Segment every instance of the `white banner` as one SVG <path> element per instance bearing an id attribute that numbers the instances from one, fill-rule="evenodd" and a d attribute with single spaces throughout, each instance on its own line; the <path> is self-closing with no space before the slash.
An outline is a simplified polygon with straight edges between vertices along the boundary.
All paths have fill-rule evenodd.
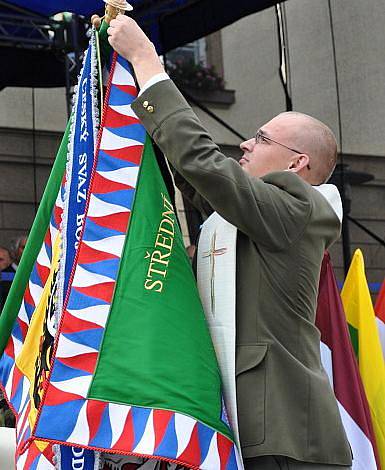
<path id="1" fill-rule="evenodd" d="M 14 428 L 0 427 L 0 470 L 15 470 L 15 463 L 16 441 L 16 433 Z"/>

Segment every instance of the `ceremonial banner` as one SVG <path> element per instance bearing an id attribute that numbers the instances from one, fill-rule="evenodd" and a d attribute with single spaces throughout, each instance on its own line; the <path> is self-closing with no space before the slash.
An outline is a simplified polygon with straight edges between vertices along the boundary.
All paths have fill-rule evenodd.
<path id="1" fill-rule="evenodd" d="M 382 347 L 383 355 L 385 361 L 385 281 L 384 281 L 379 292 L 375 306 L 375 311 L 377 324 L 379 332 L 380 340 Z"/>
<path id="2" fill-rule="evenodd" d="M 17 419 L 18 449 L 18 469 L 34 468 L 54 453 L 53 444 L 59 444 L 55 457 L 61 456 L 63 469 L 74 456 L 62 446 L 73 448 L 72 454 L 80 455 L 82 449 L 97 452 L 85 454 L 88 469 L 99 459 L 99 451 L 155 459 L 186 467 L 216 470 L 243 468 L 224 407 L 220 372 L 190 265 L 172 204 L 157 164 L 149 138 L 130 106 L 138 92 L 127 60 L 114 55 L 111 63 L 101 125 L 98 131 L 95 36 L 93 32 L 78 85 L 70 128 L 61 150 L 68 153 L 65 171 L 62 165 L 51 181 L 52 190 L 46 197 L 46 206 L 54 206 L 51 217 L 41 216 L 25 256 L 36 259 L 34 266 L 25 264 L 25 274 L 13 291 L 13 303 L 8 302 L 5 329 L 10 335 L 0 360 L 0 379 Z M 16 293 L 25 287 L 24 296 Z"/>
<path id="3" fill-rule="evenodd" d="M 381 467 L 385 469 L 385 367 L 371 298 L 365 275 L 364 262 L 361 250 L 356 250 L 353 257 L 341 294 L 344 309 L 348 323 L 352 344 L 358 360 L 359 369 L 369 405 L 376 440 Z"/>
<path id="4" fill-rule="evenodd" d="M 83 69 L 79 78 L 79 85 L 75 91 L 74 110 L 38 214 L 30 235 L 24 256 L 18 269 L 13 288 L 10 293 L 10 299 L 5 308 L 5 328 L 9 328 L 17 307 L 20 306 L 15 326 L 0 363 L 1 380 L 6 387 L 11 407 L 18 418 L 17 425 L 17 468 L 32 468 L 36 465 L 46 468 L 53 468 L 53 454 L 52 445 L 35 440 L 32 446 L 29 441 L 41 404 L 45 383 L 50 371 L 54 339 L 61 312 L 64 284 L 70 275 L 64 271 L 69 261 L 73 263 L 77 252 L 77 243 L 76 239 L 79 235 L 85 207 L 85 194 L 89 185 L 95 149 L 95 139 L 98 125 L 96 96 L 97 92 L 97 66 L 95 37 L 92 37 L 89 48 L 85 54 Z M 59 261 L 63 274 L 59 277 Z M 26 291 L 21 296 L 27 282 Z"/>
<path id="5" fill-rule="evenodd" d="M 22 443 L 20 432 L 29 422 L 27 418 L 30 410 L 30 385 L 27 378 L 22 376 L 15 363 L 15 359 L 21 352 L 34 311 L 39 302 L 39 296 L 42 291 L 42 287 L 48 282 L 52 257 L 52 240 L 57 232 L 61 211 L 61 202 L 60 191 L 66 163 L 69 131 L 68 127 L 59 151 L 33 226 L 31 230 L 21 263 L 20 263 L 4 309 L 0 319 L 0 350 L 4 352 L 0 361 L 0 386 L 7 385 L 7 398 L 11 408 L 18 417 L 18 444 Z M 52 445 L 36 441 L 32 443 L 22 455 L 17 451 L 10 462 L 6 452 L 2 454 L 2 459 L 7 459 L 9 465 L 13 467 L 16 459 L 18 469 L 37 468 L 47 470 L 54 470 Z M 3 377 L 8 377 L 12 379 L 2 383 Z M 15 429 L 7 429 L 13 433 L 16 442 Z M 31 362 L 36 359 L 31 356 Z"/>
<path id="6" fill-rule="evenodd" d="M 321 357 L 323 366 L 327 372 L 336 397 L 345 431 L 353 453 L 353 459 L 352 470 L 376 470 L 381 468 L 376 453 L 376 447 L 369 408 L 351 343 L 341 300 L 329 254 L 326 253 L 322 265 L 320 279 L 316 323 L 321 333 Z"/>

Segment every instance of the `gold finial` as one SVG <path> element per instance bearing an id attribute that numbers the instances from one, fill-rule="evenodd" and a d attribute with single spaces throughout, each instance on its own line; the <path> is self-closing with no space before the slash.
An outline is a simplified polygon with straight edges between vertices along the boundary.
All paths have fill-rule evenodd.
<path id="1" fill-rule="evenodd" d="M 105 22 L 109 24 L 111 20 L 116 18 L 118 14 L 124 14 L 125 11 L 132 11 L 133 7 L 125 0 L 103 0 L 106 4 L 105 18 Z"/>

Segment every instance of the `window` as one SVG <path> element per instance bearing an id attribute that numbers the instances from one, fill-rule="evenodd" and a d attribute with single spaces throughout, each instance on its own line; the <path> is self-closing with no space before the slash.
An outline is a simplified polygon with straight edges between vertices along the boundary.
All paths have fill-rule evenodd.
<path id="1" fill-rule="evenodd" d="M 200 63 L 205 66 L 207 65 L 206 46 L 206 40 L 203 38 L 193 42 L 177 48 L 167 53 L 167 60 L 173 63 L 176 63 L 181 60 L 189 62 L 191 61 L 196 64 Z"/>

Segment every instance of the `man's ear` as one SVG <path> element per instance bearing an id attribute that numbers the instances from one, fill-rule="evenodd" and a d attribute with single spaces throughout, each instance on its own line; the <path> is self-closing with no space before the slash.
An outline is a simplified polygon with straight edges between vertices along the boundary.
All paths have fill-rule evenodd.
<path id="1" fill-rule="evenodd" d="M 309 160 L 310 162 L 309 156 L 305 154 L 296 154 L 291 160 L 289 163 L 288 170 L 289 171 L 297 173 L 298 172 L 309 165 Z"/>

